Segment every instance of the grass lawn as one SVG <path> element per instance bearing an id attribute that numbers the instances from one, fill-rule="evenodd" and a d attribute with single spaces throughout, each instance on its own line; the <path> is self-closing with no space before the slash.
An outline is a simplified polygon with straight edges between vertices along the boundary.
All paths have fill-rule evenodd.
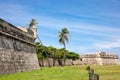
<path id="1" fill-rule="evenodd" d="M 61 69 L 61 67 L 54 67 L 50 68 L 46 67 L 42 67 L 41 69 L 28 72 L 17 73 L 13 74 L 5 75 L 0 75 L 0 80 L 88 80 L 88 73 L 86 69 L 86 66 L 81 66 L 81 65 L 79 66 L 65 66 L 64 69 Z M 115 65 L 117 66 L 91 66 L 91 68 L 95 70 L 93 71 L 97 74 L 99 74 L 100 78 L 100 80 L 120 80 L 120 65 Z"/>

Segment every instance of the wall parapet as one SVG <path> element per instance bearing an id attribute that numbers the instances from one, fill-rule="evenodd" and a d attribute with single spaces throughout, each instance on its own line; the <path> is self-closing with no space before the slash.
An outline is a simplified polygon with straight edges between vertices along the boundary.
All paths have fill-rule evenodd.
<path id="1" fill-rule="evenodd" d="M 118 59 L 118 56 L 113 54 L 108 54 L 105 53 L 101 54 L 97 55 L 99 54 L 88 54 L 82 55 L 82 58 L 105 58 L 114 59 Z"/>
<path id="2" fill-rule="evenodd" d="M 109 52 L 96 52 L 98 53 L 90 54 L 86 54 L 81 56 L 82 61 L 80 62 L 83 64 L 89 64 L 94 65 L 92 64 L 97 65 L 118 65 L 119 63 L 119 61 L 118 56 Z"/>
<path id="3" fill-rule="evenodd" d="M 25 32 L 11 24 L 1 19 L 0 19 L 0 33 L 5 34 L 6 33 L 7 35 L 11 37 L 11 36 L 17 39 L 18 39 L 23 41 L 27 41 L 28 43 L 31 43 L 34 44 L 34 36 L 29 34 L 27 32 Z M 12 35 L 10 36 L 10 35 Z M 8 34 L 9 34 L 9 35 Z"/>

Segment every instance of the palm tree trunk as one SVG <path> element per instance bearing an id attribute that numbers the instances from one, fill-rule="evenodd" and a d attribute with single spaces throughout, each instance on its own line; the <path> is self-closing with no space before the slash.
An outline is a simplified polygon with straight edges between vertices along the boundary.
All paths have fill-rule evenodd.
<path id="1" fill-rule="evenodd" d="M 63 64 L 65 67 L 65 63 L 66 59 L 65 61 L 66 57 L 66 53 L 64 53 L 63 58 L 64 58 L 63 60 Z M 64 48 L 66 51 L 66 46 L 64 42 Z"/>

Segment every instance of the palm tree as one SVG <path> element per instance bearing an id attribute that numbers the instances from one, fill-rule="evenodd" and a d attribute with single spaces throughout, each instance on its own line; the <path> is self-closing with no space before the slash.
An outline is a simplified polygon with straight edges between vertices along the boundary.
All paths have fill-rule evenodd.
<path id="1" fill-rule="evenodd" d="M 59 33 L 58 38 L 59 36 L 59 43 L 63 45 L 65 50 L 66 50 L 66 41 L 67 43 L 69 39 L 68 38 L 69 32 L 67 28 L 62 28 L 62 29 Z M 66 55 L 65 52 L 63 56 L 64 60 L 64 66 L 65 64 L 65 59 Z"/>
<path id="2" fill-rule="evenodd" d="M 34 19 L 31 19 L 30 23 L 28 24 L 29 28 L 35 28 L 35 25 L 39 23 Z M 48 55 L 46 51 L 48 50 L 46 48 L 45 53 L 47 60 L 49 68 L 50 67 L 51 67 L 48 57 Z M 38 36 L 37 33 L 35 37 L 37 37 L 40 42 L 41 46 L 44 47 L 43 43 L 42 42 Z"/>
<path id="3" fill-rule="evenodd" d="M 29 30 L 30 28 L 33 32 L 34 36 L 34 41 L 37 37 L 37 31 L 36 24 L 38 24 L 38 23 L 35 19 L 31 19 L 31 20 L 28 25 L 29 26 Z"/>
<path id="4" fill-rule="evenodd" d="M 29 28 L 30 28 L 37 24 L 38 23 L 35 19 L 31 19 L 30 23 L 28 24 Z"/>

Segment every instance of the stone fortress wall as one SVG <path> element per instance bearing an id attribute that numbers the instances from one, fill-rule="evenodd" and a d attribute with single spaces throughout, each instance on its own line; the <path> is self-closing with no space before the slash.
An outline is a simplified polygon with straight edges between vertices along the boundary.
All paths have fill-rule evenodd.
<path id="1" fill-rule="evenodd" d="M 39 67 L 38 60 L 36 54 L 34 40 L 34 34 L 32 30 L 28 29 L 27 32 L 25 32 L 9 23 L 1 19 L 0 20 L 0 74 L 6 74 L 18 72 L 28 71 L 36 69 L 40 68 Z"/>
<path id="2" fill-rule="evenodd" d="M 81 62 L 82 64 L 86 64 L 99 65 L 118 65 L 119 64 L 119 60 L 117 55 L 110 53 L 98 51 L 97 53 L 93 54 L 86 54 L 82 56 L 81 57 L 82 61 Z"/>
<path id="3" fill-rule="evenodd" d="M 87 54 L 81 55 L 79 59 L 75 60 L 67 59 L 65 65 L 69 65 L 67 66 L 74 65 L 120 65 L 120 63 L 117 55 L 116 55 L 112 53 L 98 51 L 98 52 L 90 54 Z M 53 63 L 53 59 L 51 58 L 49 58 L 50 64 L 52 67 Z M 44 66 L 48 66 L 48 64 L 47 60 L 44 60 Z M 58 66 L 58 61 L 55 61 L 55 65 Z"/>

